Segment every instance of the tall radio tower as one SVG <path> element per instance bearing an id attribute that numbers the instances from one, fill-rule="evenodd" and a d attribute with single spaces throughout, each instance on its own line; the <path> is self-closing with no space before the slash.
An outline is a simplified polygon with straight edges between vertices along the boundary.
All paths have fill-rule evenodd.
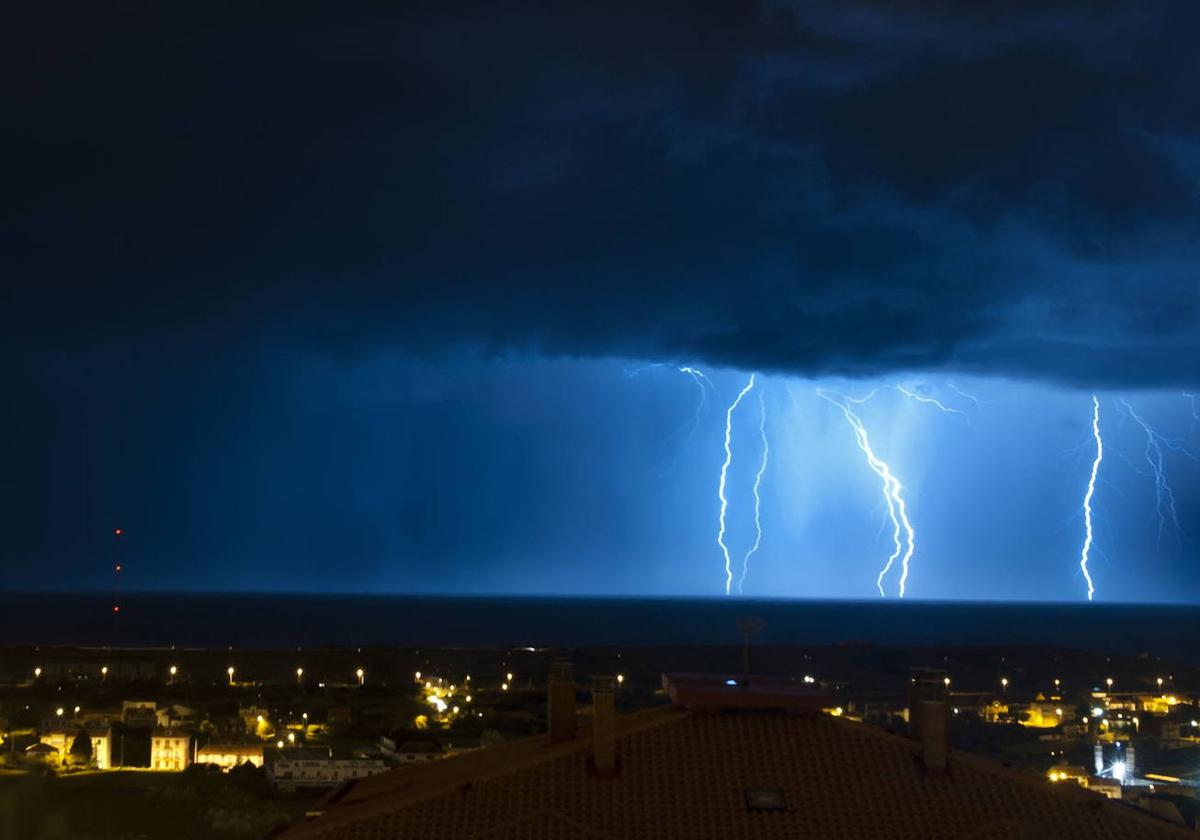
<path id="1" fill-rule="evenodd" d="M 114 623 L 114 633 L 119 632 L 119 620 L 121 608 L 121 576 L 123 571 L 122 540 L 124 533 L 123 529 L 119 527 L 113 530 L 113 588 L 111 609 Z"/>

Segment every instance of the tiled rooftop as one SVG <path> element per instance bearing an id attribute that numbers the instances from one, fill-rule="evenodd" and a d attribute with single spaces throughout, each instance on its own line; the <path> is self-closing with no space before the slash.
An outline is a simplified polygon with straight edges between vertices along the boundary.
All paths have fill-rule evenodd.
<path id="1" fill-rule="evenodd" d="M 1071 785 L 1057 786 L 977 757 L 952 752 L 947 774 L 929 774 L 919 760 L 917 744 L 857 723 L 831 717 L 748 710 L 715 713 L 664 707 L 624 716 L 618 723 L 619 773 L 607 778 L 590 770 L 590 738 L 585 733 L 566 743 L 549 745 L 544 735 L 358 781 L 321 817 L 285 832 L 285 840 L 376 840 L 433 836 L 471 840 L 566 840 L 594 838 L 753 838 L 767 840 L 790 838 L 947 838 L 1071 840 L 1128 840 L 1195 835 Z M 746 790 L 782 792 L 784 810 L 749 810 Z"/>

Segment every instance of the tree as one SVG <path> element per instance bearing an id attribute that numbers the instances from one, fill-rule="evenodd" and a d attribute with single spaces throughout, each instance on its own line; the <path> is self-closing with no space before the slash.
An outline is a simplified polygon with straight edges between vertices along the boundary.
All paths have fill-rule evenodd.
<path id="1" fill-rule="evenodd" d="M 69 749 L 69 756 L 71 763 L 79 765 L 86 765 L 90 763 L 93 756 L 93 747 L 90 737 L 86 731 L 81 728 L 75 737 Z"/>

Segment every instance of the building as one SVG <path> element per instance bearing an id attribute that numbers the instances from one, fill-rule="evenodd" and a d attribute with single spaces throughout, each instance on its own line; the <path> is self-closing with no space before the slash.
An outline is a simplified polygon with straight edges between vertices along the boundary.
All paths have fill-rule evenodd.
<path id="1" fill-rule="evenodd" d="M 99 770 L 112 769 L 112 728 L 106 727 L 88 727 L 84 730 L 91 741 L 92 753 L 91 764 Z M 42 733 L 39 737 L 39 741 L 56 749 L 60 760 L 66 760 L 75 739 L 80 733 L 80 728 L 56 729 Z"/>
<path id="2" fill-rule="evenodd" d="M 286 748 L 269 748 L 264 751 L 264 764 L 268 781 L 281 791 L 291 792 L 300 789 L 317 789 L 334 787 L 346 781 L 361 779 L 387 771 L 389 767 L 382 758 L 335 758 L 329 749 L 284 747 Z"/>
<path id="3" fill-rule="evenodd" d="M 1037 698 L 1028 704 L 1025 718 L 1022 722 L 1023 725 L 1034 728 L 1054 728 L 1068 722 L 1072 722 L 1076 716 L 1073 706 L 1059 697 L 1046 698 L 1039 694 Z"/>
<path id="4" fill-rule="evenodd" d="M 195 755 L 195 763 L 215 765 L 226 771 L 247 763 L 259 767 L 263 767 L 264 753 L 262 744 L 244 743 L 210 743 L 202 747 L 197 748 Z"/>
<path id="5" fill-rule="evenodd" d="M 453 837 L 462 840 L 607 839 L 764 840 L 790 838 L 925 838 L 929 840 L 1027 838 L 1128 840 L 1196 836 L 1157 818 L 1071 785 L 1057 784 L 948 748 L 947 698 L 929 679 L 912 689 L 916 737 L 902 737 L 820 711 L 830 701 L 797 685 L 746 677 L 663 676 L 671 705 L 619 716 L 614 712 L 612 679 L 597 678 L 593 685 L 591 725 L 581 730 L 577 724 L 574 683 L 567 667 L 556 664 L 548 694 L 549 733 L 361 779 L 334 792 L 320 807 L 322 814 L 281 834 L 287 840 L 388 840 L 413 837 Z"/>
<path id="6" fill-rule="evenodd" d="M 154 729 L 158 723 L 156 705 L 155 701 L 135 701 L 123 701 L 122 706 L 121 718 L 127 727 L 133 728 Z"/>
<path id="7" fill-rule="evenodd" d="M 402 764 L 430 761 L 442 758 L 444 754 L 441 746 L 438 742 L 431 740 L 413 740 L 399 741 L 395 738 L 390 736 L 381 736 L 379 746 L 383 755 L 395 762 Z"/>
<path id="8" fill-rule="evenodd" d="M 176 730 L 156 730 L 151 736 L 151 751 L 150 766 L 152 770 L 175 771 L 181 771 L 187 768 L 191 762 L 191 738 L 190 734 Z"/>

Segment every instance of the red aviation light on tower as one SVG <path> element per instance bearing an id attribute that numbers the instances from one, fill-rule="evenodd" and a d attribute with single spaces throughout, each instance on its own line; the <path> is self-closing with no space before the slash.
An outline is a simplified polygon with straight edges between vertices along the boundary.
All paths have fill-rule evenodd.
<path id="1" fill-rule="evenodd" d="M 123 535 L 123 529 L 121 528 L 116 528 L 114 531 L 114 536 L 119 537 Z"/>

